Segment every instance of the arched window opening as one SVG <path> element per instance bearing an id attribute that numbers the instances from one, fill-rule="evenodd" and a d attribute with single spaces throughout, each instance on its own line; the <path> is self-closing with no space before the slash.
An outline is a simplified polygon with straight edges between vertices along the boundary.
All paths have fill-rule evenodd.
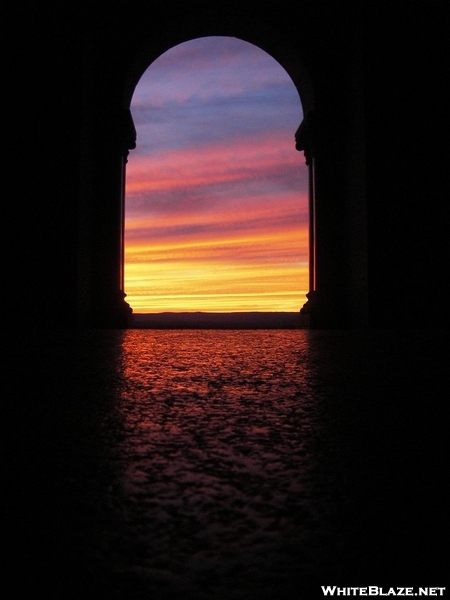
<path id="1" fill-rule="evenodd" d="M 125 255 L 124 288 L 134 313 L 189 312 L 297 312 L 305 302 L 308 289 L 308 168 L 295 148 L 294 134 L 303 117 L 299 95 L 290 77 L 276 60 L 253 44 L 232 37 L 206 37 L 191 40 L 174 47 L 155 60 L 141 78 L 132 99 L 131 110 L 137 133 L 137 148 L 130 153 L 127 165 L 125 203 Z"/>

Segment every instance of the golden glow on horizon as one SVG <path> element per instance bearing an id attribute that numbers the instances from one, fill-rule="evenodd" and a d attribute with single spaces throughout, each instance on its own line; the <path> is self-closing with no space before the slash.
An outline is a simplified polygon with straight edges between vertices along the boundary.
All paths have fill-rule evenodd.
<path id="1" fill-rule="evenodd" d="M 160 243 L 153 245 L 149 242 L 128 246 L 126 265 L 128 292 L 127 300 L 136 312 L 145 313 L 172 312 L 213 312 L 278 311 L 297 312 L 304 302 L 307 291 L 308 267 L 306 263 L 292 262 L 292 247 L 304 245 L 307 232 L 303 230 L 302 239 L 296 230 L 288 232 L 272 233 L 268 238 L 260 236 L 198 241 L 186 240 L 178 244 Z"/>

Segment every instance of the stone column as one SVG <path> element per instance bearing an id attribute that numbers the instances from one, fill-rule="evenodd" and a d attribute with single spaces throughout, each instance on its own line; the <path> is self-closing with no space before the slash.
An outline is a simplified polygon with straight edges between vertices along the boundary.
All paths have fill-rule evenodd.
<path id="1" fill-rule="evenodd" d="M 309 112 L 300 125 L 295 134 L 296 150 L 304 152 L 305 162 L 308 167 L 309 185 L 309 285 L 309 291 L 306 296 L 307 301 L 300 310 L 300 314 L 309 318 L 313 312 L 316 293 L 316 218 L 315 211 L 316 207 L 315 188 L 314 139 L 314 112 Z"/>
<path id="2" fill-rule="evenodd" d="M 125 170 L 129 150 L 135 147 L 136 134 L 130 111 L 125 108 L 103 115 L 103 135 L 96 149 L 95 166 L 95 187 L 93 199 L 93 266 L 91 318 L 91 326 L 101 328 L 126 328 L 132 309 L 125 300 L 124 285 L 124 210 Z"/>
<path id="3" fill-rule="evenodd" d="M 363 135 L 357 110 L 358 106 L 352 95 L 348 93 L 350 100 L 335 107 L 322 106 L 322 110 L 308 113 L 296 133 L 296 149 L 304 151 L 306 162 L 309 168 L 310 186 L 310 289 L 307 295 L 308 300 L 299 313 L 308 315 L 310 328 L 347 328 L 364 327 L 367 322 L 367 254 L 364 178 L 364 152 Z"/>
<path id="4" fill-rule="evenodd" d="M 120 230 L 119 283 L 119 294 L 120 312 L 125 318 L 125 325 L 128 321 L 128 316 L 132 313 L 132 309 L 125 299 L 126 295 L 124 291 L 124 273 L 125 251 L 125 197 L 126 175 L 126 165 L 128 161 L 129 150 L 136 148 L 136 131 L 130 110 L 126 109 L 121 112 L 121 159 L 121 199 L 120 206 L 121 210 L 120 221 Z"/>

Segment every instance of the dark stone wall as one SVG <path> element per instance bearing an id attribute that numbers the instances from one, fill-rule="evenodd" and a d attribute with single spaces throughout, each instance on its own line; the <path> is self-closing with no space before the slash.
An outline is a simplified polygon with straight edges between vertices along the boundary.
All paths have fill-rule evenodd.
<path id="1" fill-rule="evenodd" d="M 80 93 L 81 85 L 80 24 L 79 13 L 70 3 L 62 5 L 44 3 L 16 3 L 13 9 L 8 3 L 2 15 L 3 36 L 2 87 L 5 100 L 2 110 L 4 156 L 2 164 L 4 170 L 2 202 L 3 210 L 2 295 L 6 324 L 10 326 L 24 325 L 30 327 L 75 326 L 77 309 L 78 208 L 80 173 Z"/>
<path id="2" fill-rule="evenodd" d="M 365 26 L 364 65 L 366 152 L 368 204 L 370 308 L 371 322 L 376 327 L 438 327 L 447 322 L 447 301 L 444 290 L 448 272 L 447 259 L 448 223 L 445 206 L 448 195 L 448 153 L 445 135 L 448 101 L 449 13 L 448 4 L 440 2 L 412 2 L 389 5 L 369 11 Z"/>
<path id="3" fill-rule="evenodd" d="M 102 285 L 114 275 L 99 225 L 111 218 L 114 190 L 100 184 L 111 170 L 103 156 L 107 151 L 115 112 L 127 106 L 136 81 L 151 61 L 176 43 L 201 35 L 235 35 L 263 47 L 282 63 L 300 88 L 305 108 L 313 106 L 321 118 L 323 137 L 317 165 L 321 240 L 318 261 L 322 266 L 318 277 L 326 303 L 322 326 L 439 327 L 445 320 L 444 292 L 446 273 L 444 201 L 447 197 L 443 131 L 448 57 L 448 2 L 366 3 L 356 11 L 349 2 L 268 2 L 254 9 L 243 3 L 190 2 L 137 2 L 42 2 L 5 8 L 3 22 L 7 44 L 3 52 L 4 118 L 3 272 L 3 298 L 7 323 L 38 327 L 72 327 L 102 304 Z M 96 287 L 96 280 L 104 276 L 106 281 Z"/>

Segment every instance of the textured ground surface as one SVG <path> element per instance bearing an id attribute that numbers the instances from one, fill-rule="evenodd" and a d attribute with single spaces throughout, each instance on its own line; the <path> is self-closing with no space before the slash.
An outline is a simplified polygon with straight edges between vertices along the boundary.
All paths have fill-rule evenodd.
<path id="1" fill-rule="evenodd" d="M 444 337 L 436 333 L 392 332 L 364 333 L 289 331 L 131 331 L 17 333 L 8 340 L 9 360 L 5 368 L 9 473 L 7 527 L 8 554 L 22 575 L 13 577 L 12 598 L 44 591 L 62 598 L 161 599 L 183 598 L 189 600 L 321 598 L 319 585 L 445 586 L 447 504 L 445 496 L 446 399 Z"/>

